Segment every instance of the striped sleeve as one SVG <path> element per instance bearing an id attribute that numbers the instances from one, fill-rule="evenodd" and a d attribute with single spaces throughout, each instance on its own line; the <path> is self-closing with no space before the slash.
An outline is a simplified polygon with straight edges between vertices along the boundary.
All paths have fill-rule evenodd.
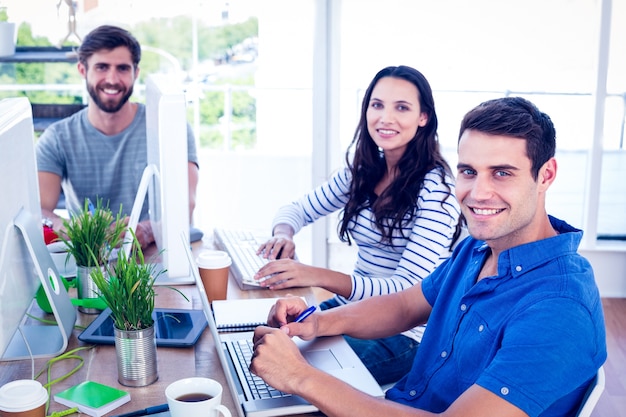
<path id="1" fill-rule="evenodd" d="M 348 169 L 346 168 L 337 172 L 326 182 L 292 203 L 281 207 L 274 218 L 272 224 L 272 231 L 277 224 L 287 224 L 293 228 L 296 233 L 305 226 L 312 223 L 316 220 L 343 208 L 348 200 L 348 194 L 351 181 L 351 175 Z"/>
<path id="2" fill-rule="evenodd" d="M 365 217 L 359 219 L 362 223 L 361 227 L 355 227 L 354 232 L 364 234 L 354 239 L 371 244 L 360 245 L 356 268 L 352 275 L 353 291 L 348 301 L 354 301 L 375 296 L 397 292 L 410 287 L 420 281 L 429 274 L 442 262 L 449 257 L 452 240 L 460 214 L 460 208 L 454 193 L 454 180 L 448 176 L 442 183 L 439 171 L 431 171 L 426 177 L 419 194 L 413 224 L 403 232 L 408 239 L 396 234 L 391 245 L 374 245 L 375 241 L 380 241 L 380 233 L 372 228 Z"/>

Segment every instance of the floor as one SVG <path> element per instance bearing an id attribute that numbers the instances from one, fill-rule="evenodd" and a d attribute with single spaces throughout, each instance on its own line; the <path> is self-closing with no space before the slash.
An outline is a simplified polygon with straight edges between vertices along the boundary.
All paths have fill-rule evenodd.
<path id="1" fill-rule="evenodd" d="M 604 366 L 606 377 L 605 389 L 591 417 L 626 417 L 626 298 L 604 298 L 603 303 L 605 315 L 605 320 L 607 332 L 607 340 L 608 358 Z"/>

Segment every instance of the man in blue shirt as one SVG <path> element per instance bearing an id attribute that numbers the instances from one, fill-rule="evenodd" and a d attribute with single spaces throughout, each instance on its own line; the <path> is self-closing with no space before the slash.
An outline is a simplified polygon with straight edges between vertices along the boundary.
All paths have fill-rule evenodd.
<path id="1" fill-rule="evenodd" d="M 502 98 L 485 102 L 469 112 L 462 121 L 459 140 L 456 193 L 471 236 L 459 244 L 451 257 L 418 285 L 401 292 L 373 298 L 313 315 L 301 323 L 294 323 L 292 319 L 307 307 L 298 298 L 279 300 L 270 313 L 269 323 L 279 328 L 260 327 L 255 334 L 255 351 L 251 370 L 277 389 L 302 396 L 327 415 L 348 416 L 442 415 L 472 417 L 570 416 L 575 414 L 592 379 L 606 358 L 605 328 L 600 298 L 590 263 L 576 252 L 583 232 L 547 214 L 545 207 L 546 192 L 556 178 L 555 130 L 549 117 L 524 98 Z M 428 326 L 410 372 L 386 393 L 387 399 L 372 398 L 307 364 L 289 337 L 299 336 L 305 339 L 326 335 L 345 334 L 360 338 L 376 338 L 401 332 L 428 320 Z"/>

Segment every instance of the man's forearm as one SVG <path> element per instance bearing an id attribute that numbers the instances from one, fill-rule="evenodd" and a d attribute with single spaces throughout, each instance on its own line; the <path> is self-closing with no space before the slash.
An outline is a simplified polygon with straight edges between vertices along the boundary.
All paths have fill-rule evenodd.
<path id="1" fill-rule="evenodd" d="M 434 414 L 418 410 L 401 404 L 367 395 L 330 375 L 318 370 L 314 370 L 299 380 L 300 383 L 295 393 L 301 396 L 317 406 L 325 415 L 337 417 L 368 416 L 433 416 Z"/>
<path id="2" fill-rule="evenodd" d="M 428 308 L 420 310 L 416 307 L 409 292 L 413 293 L 417 292 L 414 287 L 401 292 L 378 296 L 366 299 L 343 306 L 322 311 L 318 320 L 318 336 L 343 334 L 362 339 L 372 339 L 386 337 L 401 333 L 425 322 L 427 318 Z"/>

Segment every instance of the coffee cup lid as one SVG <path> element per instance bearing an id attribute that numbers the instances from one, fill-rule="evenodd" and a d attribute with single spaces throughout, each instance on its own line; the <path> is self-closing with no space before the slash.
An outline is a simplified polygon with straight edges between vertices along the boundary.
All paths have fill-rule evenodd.
<path id="1" fill-rule="evenodd" d="M 224 251 L 212 250 L 206 250 L 201 252 L 196 259 L 196 263 L 198 267 L 211 269 L 227 267 L 231 265 L 231 259 L 229 255 Z"/>
<path id="2" fill-rule="evenodd" d="M 45 403 L 48 399 L 48 395 L 46 390 L 37 380 L 18 380 L 7 383 L 0 388 L 0 410 L 7 412 L 16 412 L 27 411 L 38 407 Z"/>

